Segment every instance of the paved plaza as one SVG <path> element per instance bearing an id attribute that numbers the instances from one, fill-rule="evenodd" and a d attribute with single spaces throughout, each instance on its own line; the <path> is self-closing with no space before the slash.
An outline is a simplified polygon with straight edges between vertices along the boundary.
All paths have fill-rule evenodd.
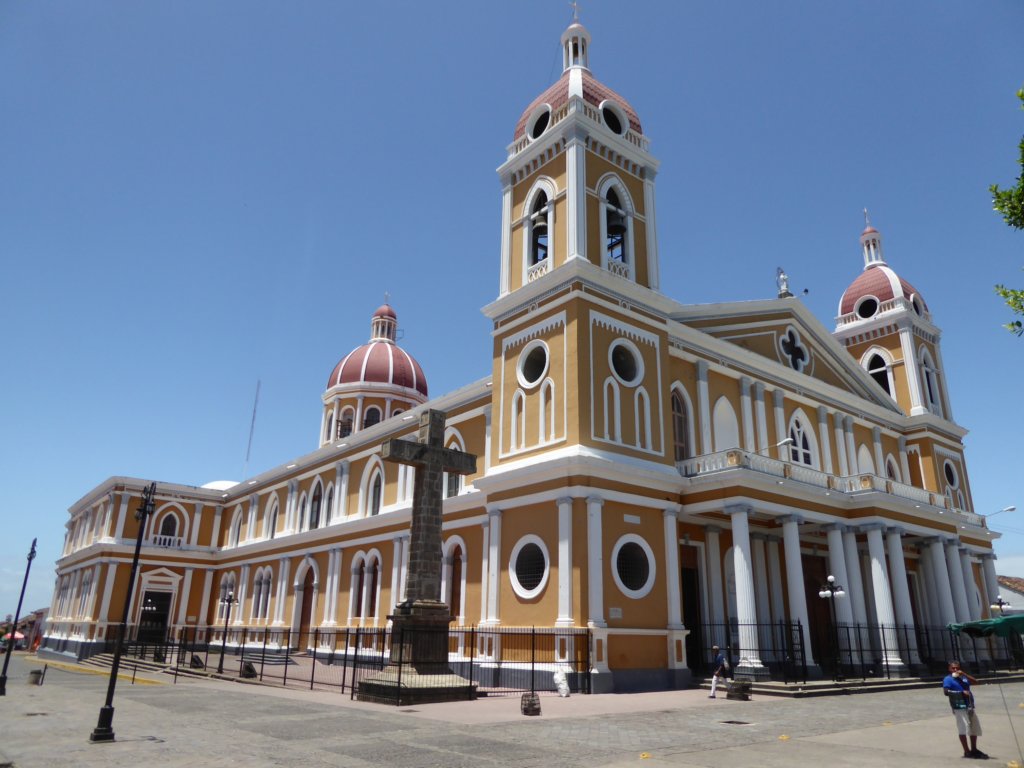
<path id="1" fill-rule="evenodd" d="M 209 680 L 157 678 L 119 681 L 115 701 L 115 743 L 93 744 L 87 741 L 105 696 L 107 676 L 93 670 L 50 666 L 43 686 L 27 685 L 28 672 L 42 663 L 17 654 L 9 670 L 8 695 L 0 699 L 0 768 L 146 766 L 349 767 L 428 768 L 504 768 L 619 767 L 658 768 L 665 766 L 724 768 L 731 766 L 877 766 L 892 767 L 964 765 L 949 709 L 939 689 L 801 699 L 758 697 L 749 702 L 708 699 L 706 690 L 542 698 L 542 716 L 523 717 L 518 696 L 401 708 L 354 702 L 345 694 L 282 689 Z M 992 756 L 991 766 L 1014 765 L 1022 759 L 1018 745 L 1024 737 L 1024 683 L 978 686 L 977 699 L 985 733 L 978 745 Z"/>

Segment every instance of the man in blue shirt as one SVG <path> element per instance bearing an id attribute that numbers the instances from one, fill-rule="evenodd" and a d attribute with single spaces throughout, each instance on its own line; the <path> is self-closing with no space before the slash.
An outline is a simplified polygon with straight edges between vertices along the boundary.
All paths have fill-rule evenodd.
<path id="1" fill-rule="evenodd" d="M 711 692 L 708 698 L 716 698 L 716 689 L 720 678 L 725 676 L 728 670 L 729 666 L 728 662 L 718 646 L 714 645 L 712 649 L 714 656 L 712 663 L 713 674 L 711 688 Z"/>
<path id="2" fill-rule="evenodd" d="M 977 739 L 982 733 L 980 722 L 975 712 L 975 704 L 971 686 L 977 680 L 961 670 L 959 662 L 953 661 L 948 665 L 949 674 L 943 679 L 943 690 L 948 699 L 957 723 L 959 739 L 964 752 L 963 758 L 988 759 L 988 755 L 977 749 Z"/>

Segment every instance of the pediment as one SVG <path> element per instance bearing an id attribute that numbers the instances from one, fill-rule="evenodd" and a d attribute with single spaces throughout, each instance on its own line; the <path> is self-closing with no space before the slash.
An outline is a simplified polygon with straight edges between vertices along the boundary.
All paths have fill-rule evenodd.
<path id="1" fill-rule="evenodd" d="M 821 323 L 796 299 L 687 306 L 671 318 L 693 329 L 777 364 L 788 376 L 809 377 L 894 411 L 901 412 L 895 403 Z"/>

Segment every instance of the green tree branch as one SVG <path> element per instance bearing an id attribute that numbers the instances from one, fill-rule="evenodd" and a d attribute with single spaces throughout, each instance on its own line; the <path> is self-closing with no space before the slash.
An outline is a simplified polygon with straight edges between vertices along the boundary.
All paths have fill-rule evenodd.
<path id="1" fill-rule="evenodd" d="M 1024 137 L 1022 137 L 1019 147 L 1019 163 L 1021 167 L 1021 173 L 1015 185 L 1007 189 L 1001 189 L 995 184 L 990 186 L 994 210 L 1000 214 L 1007 225 L 1015 229 L 1024 230 Z M 1024 316 L 1024 290 L 1007 288 L 1003 285 L 996 285 L 995 290 L 1015 315 Z M 1008 330 L 1018 336 L 1024 335 L 1024 321 L 1018 319 L 1004 325 Z M 1020 108 L 1024 109 L 1024 89 L 1020 89 L 1016 94 L 1023 104 Z"/>

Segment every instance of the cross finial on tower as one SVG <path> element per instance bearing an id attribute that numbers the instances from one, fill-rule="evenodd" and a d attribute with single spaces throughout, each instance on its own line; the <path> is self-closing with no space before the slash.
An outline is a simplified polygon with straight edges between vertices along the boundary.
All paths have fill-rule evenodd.
<path id="1" fill-rule="evenodd" d="M 568 4 L 573 8 L 573 21 L 578 23 L 579 19 L 579 3 L 575 0 L 574 0 Z"/>
<path id="2" fill-rule="evenodd" d="M 384 293 L 384 303 L 385 305 L 389 305 L 390 294 L 387 290 Z"/>
<path id="3" fill-rule="evenodd" d="M 865 226 L 868 227 L 870 226 L 870 221 L 868 211 L 866 207 L 863 209 L 865 224 Z"/>

